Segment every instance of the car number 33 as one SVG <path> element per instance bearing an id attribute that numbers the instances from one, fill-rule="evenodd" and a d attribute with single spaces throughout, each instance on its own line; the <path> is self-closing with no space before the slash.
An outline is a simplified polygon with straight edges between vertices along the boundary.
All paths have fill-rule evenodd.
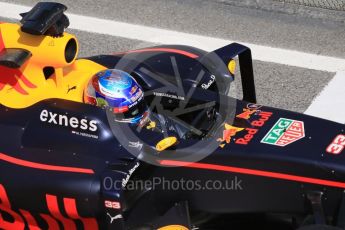
<path id="1" fill-rule="evenodd" d="M 337 136 L 333 141 L 327 148 L 326 151 L 329 153 L 334 154 L 336 155 L 341 153 L 345 147 L 345 135 L 341 135 L 341 134 Z"/>

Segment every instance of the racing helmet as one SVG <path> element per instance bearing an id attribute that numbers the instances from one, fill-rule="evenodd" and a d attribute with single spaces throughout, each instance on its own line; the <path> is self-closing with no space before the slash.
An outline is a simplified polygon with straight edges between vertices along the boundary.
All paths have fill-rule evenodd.
<path id="1" fill-rule="evenodd" d="M 110 108 L 115 115 L 115 120 L 120 122 L 137 123 L 141 120 L 147 110 L 147 106 L 144 100 L 144 94 L 141 87 L 131 75 L 123 71 L 114 69 L 109 69 L 96 73 L 89 81 L 84 91 L 84 102 L 90 104 L 106 108 Z"/>

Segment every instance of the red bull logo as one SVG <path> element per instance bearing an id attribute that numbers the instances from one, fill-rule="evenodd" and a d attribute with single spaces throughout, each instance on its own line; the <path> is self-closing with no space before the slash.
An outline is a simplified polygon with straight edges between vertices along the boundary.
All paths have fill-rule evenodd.
<path id="1" fill-rule="evenodd" d="M 253 116 L 251 115 L 257 115 L 263 111 L 260 110 L 262 106 L 257 104 L 250 103 L 246 105 L 246 108 L 243 108 L 243 112 L 237 115 L 236 117 L 239 118 L 243 119 L 248 120 Z"/>
<path id="2" fill-rule="evenodd" d="M 36 88 L 36 86 L 27 79 L 20 70 L 8 68 L 9 67 L 0 66 L 0 74 L 1 72 L 0 81 L 0 91 L 4 89 L 6 85 L 10 85 L 12 89 L 16 90 L 19 93 L 23 95 L 28 95 L 28 92 L 24 89 L 23 85 L 27 87 L 28 88 Z M 1 28 L 0 29 L 0 52 L 1 52 L 5 49 L 5 45 L 2 37 Z"/>
<path id="3" fill-rule="evenodd" d="M 20 81 L 21 80 L 23 84 L 30 88 L 35 88 L 36 86 L 31 83 L 19 70 L 0 66 L 0 71 L 1 74 L 0 79 L 0 91 L 7 85 L 9 85 L 15 90 L 19 93 L 26 95 L 28 94 L 21 84 Z M 0 52 L 4 51 L 5 45 L 2 36 L 1 31 L 1 27 L 0 30 Z"/>
<path id="4" fill-rule="evenodd" d="M 272 115 L 272 113 L 271 112 L 267 112 L 261 111 L 258 116 L 259 117 L 251 122 L 252 128 L 247 128 L 244 130 L 248 133 L 242 137 L 237 139 L 235 143 L 237 144 L 244 145 L 248 145 L 256 135 L 258 132 L 260 127 L 264 126 L 267 121 L 269 120 Z"/>
<path id="5" fill-rule="evenodd" d="M 230 125 L 226 123 L 225 126 L 225 130 L 223 132 L 223 137 L 216 140 L 221 143 L 220 146 L 222 148 L 224 148 L 225 145 L 230 143 L 231 142 L 231 138 L 233 137 L 239 132 L 243 130 L 244 130 L 244 128 L 240 128 L 233 126 Z"/>
<path id="6" fill-rule="evenodd" d="M 138 87 L 137 86 L 133 86 L 131 89 L 130 94 L 132 95 L 137 91 Z"/>
<path id="7" fill-rule="evenodd" d="M 8 217 L 12 217 L 10 219 L 4 218 L 0 213 L 0 229 L 11 229 L 22 230 L 26 229 L 26 222 L 30 230 L 31 229 L 41 229 L 38 223 L 44 223 L 47 228 L 52 229 L 60 229 L 59 224 L 60 222 L 64 229 L 76 230 L 77 228 L 75 221 L 80 221 L 83 225 L 85 229 L 94 230 L 98 230 L 98 224 L 95 218 L 85 218 L 80 216 L 77 210 L 76 200 L 71 198 L 63 198 L 64 210 L 66 217 L 62 213 L 60 209 L 57 196 L 46 194 L 46 203 L 48 208 L 49 214 L 40 214 L 34 217 L 30 212 L 19 208 L 18 212 L 13 210 L 5 188 L 0 183 L 0 209 L 1 213 L 6 213 Z"/>
<path id="8" fill-rule="evenodd" d="M 29 94 L 25 88 L 36 88 L 36 85 L 35 85 L 26 78 L 20 70 L 8 68 L 9 67 L 0 66 L 0 74 L 1 72 L 0 81 L 0 91 L 2 90 L 8 85 L 14 90 L 19 93 L 23 95 L 27 95 Z"/>
<path id="9" fill-rule="evenodd" d="M 243 113 L 240 114 L 236 116 L 238 118 L 245 119 L 247 120 L 251 118 L 251 116 L 257 112 L 257 110 L 245 109 L 243 109 Z"/>

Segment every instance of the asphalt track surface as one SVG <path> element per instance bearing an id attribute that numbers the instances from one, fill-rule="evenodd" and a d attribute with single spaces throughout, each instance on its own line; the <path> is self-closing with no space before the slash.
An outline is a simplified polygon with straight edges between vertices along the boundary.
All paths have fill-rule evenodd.
<path id="1" fill-rule="evenodd" d="M 292 15 L 233 6 L 213 1 L 189 0 L 118 0 L 88 1 L 77 0 L 71 1 L 65 0 L 60 2 L 67 5 L 70 13 L 148 26 L 189 33 L 250 43 L 335 57 L 345 58 L 345 27 L 338 23 L 334 23 L 330 20 L 309 18 L 298 15 Z M 333 77 L 335 73 L 307 69 L 267 62 L 254 61 L 254 67 L 256 80 L 258 103 L 300 112 L 304 112 L 316 97 Z M 102 53 L 109 53 L 153 45 L 140 41 L 106 35 L 74 30 L 69 30 L 78 36 L 80 44 L 80 57 L 94 55 Z M 8 2 L 29 6 L 33 5 L 38 1 L 24 0 L 16 0 Z"/>
<path id="2" fill-rule="evenodd" d="M 343 25 L 324 19 L 314 19 L 297 15 L 291 15 L 233 6 L 213 1 L 189 0 L 182 1 L 146 0 L 138 0 L 96 1 L 75 1 L 60 1 L 68 6 L 71 13 L 124 22 L 207 36 L 257 44 L 341 58 L 345 58 L 345 30 Z M 306 69 L 266 62 L 254 61 L 258 99 L 259 103 L 300 112 L 304 112 L 316 97 L 333 77 L 335 73 Z M 134 40 L 106 35 L 73 30 L 69 30 L 78 36 L 80 44 L 80 57 L 94 55 L 102 53 L 109 53 L 148 46 L 152 44 L 138 40 Z M 8 2 L 29 6 L 33 5 L 38 1 L 17 0 Z"/>

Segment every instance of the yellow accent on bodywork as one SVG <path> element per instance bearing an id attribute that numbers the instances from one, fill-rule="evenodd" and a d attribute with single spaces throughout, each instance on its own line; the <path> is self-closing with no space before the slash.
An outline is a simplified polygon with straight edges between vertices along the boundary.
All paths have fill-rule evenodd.
<path id="1" fill-rule="evenodd" d="M 21 31 L 20 27 L 21 26 L 17 24 L 5 23 L 0 25 L 1 32 L 5 48 L 16 48 L 28 50 L 32 53 L 32 57 L 30 59 L 30 63 L 38 67 L 42 68 L 47 66 L 51 66 L 57 68 L 64 67 L 73 63 L 75 58 L 68 62 L 65 59 L 65 50 L 66 46 L 71 39 L 76 41 L 77 45 L 77 54 L 78 52 L 78 45 L 77 40 L 75 36 L 65 32 L 62 37 L 54 37 L 42 35 L 32 35 Z"/>
<path id="2" fill-rule="evenodd" d="M 230 73 L 234 75 L 236 70 L 236 61 L 235 60 L 231 60 L 228 64 L 228 69 Z"/>
<path id="3" fill-rule="evenodd" d="M 68 63 L 65 58 L 65 49 L 68 42 L 73 38 L 77 42 L 75 36 L 64 32 L 63 37 L 37 36 L 28 34 L 21 31 L 20 26 L 16 24 L 5 23 L 0 25 L 0 32 L 3 38 L 5 48 L 21 48 L 29 51 L 33 54 L 29 59 L 19 70 L 28 81 L 36 87 L 28 87 L 19 76 L 14 76 L 17 82 L 28 94 L 23 94 L 13 89 L 13 85 L 7 84 L 3 81 L 4 86 L 0 91 L 0 104 L 4 105 L 11 108 L 23 108 L 28 107 L 38 102 L 46 99 L 55 98 L 64 99 L 79 102 L 83 102 L 83 95 L 84 89 L 88 82 L 94 74 L 107 68 L 89 60 L 83 59 L 75 60 L 75 58 Z M 44 67 L 54 67 L 54 74 L 46 79 L 43 72 Z M 5 78 L 0 71 L 0 78 Z M 5 67 L 0 66 L 0 70 Z"/>
<path id="4" fill-rule="evenodd" d="M 46 81 L 41 69 L 24 66 L 23 75 L 30 79 L 30 76 L 37 76 L 42 75 L 43 80 L 32 81 L 36 86 L 36 88 L 25 88 L 28 93 L 28 95 L 21 94 L 12 89 L 12 86 L 6 85 L 0 92 L 0 103 L 11 108 L 23 108 L 28 107 L 40 101 L 51 98 L 56 98 L 79 102 L 83 102 L 83 92 L 90 78 L 96 73 L 106 68 L 89 60 L 80 59 L 76 61 L 69 67 L 62 69 L 56 69 L 54 74 Z M 26 86 L 18 80 L 23 88 Z M 55 84 L 59 81 L 59 85 Z M 63 75 L 58 76 L 59 73 Z"/>

